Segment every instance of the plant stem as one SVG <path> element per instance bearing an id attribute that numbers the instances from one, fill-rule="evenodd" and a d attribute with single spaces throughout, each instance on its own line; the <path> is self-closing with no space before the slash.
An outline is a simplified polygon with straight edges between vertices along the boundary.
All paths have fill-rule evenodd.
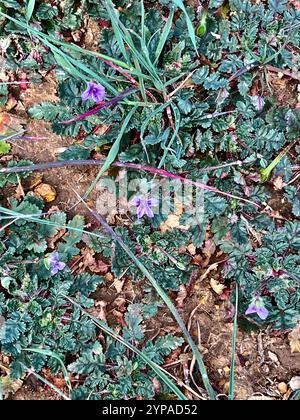
<path id="1" fill-rule="evenodd" d="M 86 205 L 89 210 L 95 218 L 109 234 L 112 238 L 112 239 L 118 243 L 133 261 L 136 265 L 147 278 L 150 282 L 156 291 L 166 304 L 168 308 L 179 325 L 186 340 L 190 346 L 194 354 L 198 364 L 199 370 L 201 374 L 204 385 L 206 389 L 211 400 L 215 400 L 216 396 L 208 378 L 207 372 L 201 355 L 198 348 L 194 342 L 178 312 L 171 301 L 169 297 L 166 293 L 158 284 L 154 278 L 151 274 L 147 269 L 139 260 L 125 243 L 121 237 L 115 233 L 115 231 L 109 226 L 104 218 L 99 214 L 95 211 L 92 210 Z"/>
<path id="2" fill-rule="evenodd" d="M 139 171 L 145 171 L 165 178 L 169 178 L 179 180 L 187 184 L 194 185 L 195 187 L 221 195 L 225 197 L 233 199 L 247 203 L 259 209 L 261 205 L 253 201 L 220 190 L 216 188 L 184 177 L 167 171 L 163 169 L 160 169 L 146 165 L 122 162 L 115 162 L 110 165 L 115 167 L 130 168 Z M 26 166 L 12 167 L 4 168 L 0 169 L 0 174 L 18 173 L 35 171 L 68 166 L 81 166 L 85 165 L 98 166 L 103 166 L 105 162 L 104 160 L 98 160 L 92 159 L 90 160 L 72 160 L 52 162 L 38 164 Z"/>

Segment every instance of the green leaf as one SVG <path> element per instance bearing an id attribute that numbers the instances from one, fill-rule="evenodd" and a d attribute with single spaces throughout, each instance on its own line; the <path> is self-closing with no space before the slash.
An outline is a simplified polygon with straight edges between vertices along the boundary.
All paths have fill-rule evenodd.
<path id="1" fill-rule="evenodd" d="M 271 9 L 272 9 L 278 13 L 283 13 L 287 8 L 287 6 L 288 0 L 269 0 L 268 2 Z"/>
<path id="2" fill-rule="evenodd" d="M 9 144 L 2 140 L 0 140 L 0 156 L 5 154 L 9 153 L 9 152 L 11 148 L 10 144 Z"/>
<path id="3" fill-rule="evenodd" d="M 53 121 L 58 117 L 59 113 L 65 109 L 65 107 L 57 104 L 45 102 L 40 104 L 39 104 L 32 107 L 28 110 L 29 115 L 33 118 L 40 119 L 44 119 L 47 121 Z"/>
<path id="4" fill-rule="evenodd" d="M 35 6 L 36 0 L 29 0 L 27 1 L 26 10 L 26 18 L 27 22 L 29 22 L 32 16 Z"/>
<path id="5" fill-rule="evenodd" d="M 192 22 L 182 0 L 173 0 L 173 3 L 182 10 L 185 16 L 187 26 L 189 35 L 195 50 L 198 55 L 197 45 L 196 41 L 195 30 Z"/>
<path id="6" fill-rule="evenodd" d="M 115 141 L 112 147 L 104 164 L 98 174 L 96 178 L 88 190 L 85 194 L 84 198 L 86 198 L 94 188 L 104 173 L 108 170 L 110 166 L 115 160 L 117 156 L 119 151 L 120 145 L 123 135 L 125 132 L 130 121 L 137 109 L 137 107 L 133 107 L 126 117 L 124 121 L 118 136 Z"/>

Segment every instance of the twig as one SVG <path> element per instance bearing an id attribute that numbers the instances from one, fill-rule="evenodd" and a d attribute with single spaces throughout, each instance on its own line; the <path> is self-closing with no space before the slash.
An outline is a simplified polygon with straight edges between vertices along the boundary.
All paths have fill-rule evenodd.
<path id="1" fill-rule="evenodd" d="M 289 77 L 298 81 L 300 81 L 300 77 L 296 74 L 284 69 L 277 68 L 271 65 L 267 65 L 267 69 L 272 72 L 281 73 Z"/>
<path id="2" fill-rule="evenodd" d="M 180 84 L 175 90 L 168 95 L 166 99 L 167 101 L 171 99 L 170 98 L 176 94 L 180 89 L 184 87 L 185 83 L 190 79 L 197 70 L 196 68 L 195 70 L 194 70 L 190 73 L 188 75 Z"/>

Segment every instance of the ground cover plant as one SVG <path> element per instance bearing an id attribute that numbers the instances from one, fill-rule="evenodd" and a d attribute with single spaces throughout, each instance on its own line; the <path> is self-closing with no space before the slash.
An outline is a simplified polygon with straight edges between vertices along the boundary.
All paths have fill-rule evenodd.
<path id="1" fill-rule="evenodd" d="M 299 186 L 300 124 L 299 90 L 300 6 L 298 1 L 278 0 L 258 1 L 220 0 L 184 2 L 180 0 L 140 1 L 21 1 L 0 1 L 0 281 L 0 398 L 10 398 L 31 380 L 51 391 L 51 399 L 212 399 L 240 397 L 241 385 L 236 377 L 245 367 L 250 356 L 238 349 L 239 335 L 287 339 L 294 359 L 286 372 L 273 378 L 273 398 L 298 398 L 299 389 L 291 379 L 300 375 L 300 190 Z M 224 310 L 220 324 L 231 326 L 228 365 L 212 364 L 213 356 L 203 345 L 198 310 L 208 313 L 213 320 L 221 306 Z M 67 199 L 60 198 L 59 185 L 45 182 L 42 178 L 52 171 L 62 174 L 59 183 L 72 183 L 72 174 L 86 179 L 83 188 L 67 187 L 76 205 L 69 207 Z M 42 93 L 38 100 L 28 100 L 31 91 L 41 86 Z M 281 363 L 272 350 L 269 363 Z M 162 323 L 162 313 L 170 318 L 170 325 Z M 203 301 L 208 292 L 212 297 L 208 306 Z M 52 92 L 42 91 L 46 80 Z M 253 392 L 266 393 L 261 384 Z M 39 127 L 46 127 L 46 138 L 39 131 Z M 54 150 L 52 138 L 58 139 L 58 147 Z"/>

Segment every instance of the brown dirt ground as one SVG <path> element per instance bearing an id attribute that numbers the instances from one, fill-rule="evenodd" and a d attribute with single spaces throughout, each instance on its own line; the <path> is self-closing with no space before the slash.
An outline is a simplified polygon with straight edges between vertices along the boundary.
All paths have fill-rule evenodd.
<path id="1" fill-rule="evenodd" d="M 45 102 L 54 102 L 58 101 L 57 92 L 57 83 L 51 74 L 46 76 L 45 81 L 38 85 L 32 85 L 20 95 L 20 100 L 16 109 L 16 113 L 21 119 L 26 118 L 26 135 L 46 138 L 39 140 L 18 140 L 15 144 L 12 153 L 22 159 L 27 159 L 37 163 L 56 161 L 58 155 L 62 149 L 76 143 L 76 140 L 66 137 L 59 136 L 52 132 L 50 123 L 44 121 L 29 119 L 25 110 L 35 105 Z M 44 182 L 54 186 L 57 192 L 57 199 L 50 204 L 56 205 L 72 214 L 78 213 L 87 215 L 87 210 L 85 206 L 78 202 L 78 198 L 74 190 L 79 194 L 83 195 L 87 190 L 97 175 L 97 168 L 83 167 L 77 168 L 70 168 L 50 169 L 42 173 Z M 25 188 L 30 186 L 38 176 L 36 172 L 24 184 Z M 90 205 L 94 204 L 96 193 L 90 195 Z"/>
<path id="2" fill-rule="evenodd" d="M 237 339 L 236 382 L 236 398 L 241 400 L 254 398 L 288 399 L 291 392 L 287 386 L 287 392 L 279 393 L 278 383 L 288 384 L 292 377 L 300 374 L 300 353 L 292 354 L 287 334 L 279 334 L 266 330 L 248 333 L 239 329 Z M 180 312 L 186 323 L 190 323 L 190 330 L 196 341 L 198 341 L 212 382 L 220 394 L 228 394 L 229 375 L 231 360 L 231 345 L 233 326 L 231 308 L 228 301 L 222 301 L 211 288 L 209 283 L 212 276 L 217 279 L 219 274 L 209 274 L 203 281 L 197 280 L 189 290 Z M 26 118 L 27 135 L 46 137 L 46 140 L 32 141 L 19 141 L 18 146 L 13 148 L 13 153 L 23 159 L 30 159 L 36 163 L 56 160 L 60 149 L 74 143 L 73 139 L 63 137 L 53 134 L 49 123 L 28 119 L 26 111 L 30 106 L 46 101 L 58 101 L 56 80 L 49 74 L 41 85 L 31 86 L 20 97 L 16 112 L 21 118 Z M 86 208 L 81 204 L 74 207 L 78 202 L 74 189 L 80 195 L 84 194 L 97 174 L 97 168 L 81 167 L 48 170 L 43 173 L 43 181 L 55 187 L 58 194 L 57 199 L 50 205 L 55 205 L 74 214 L 87 214 Z M 116 290 L 112 281 L 109 286 L 101 287 L 95 294 L 95 313 L 99 314 L 101 305 L 105 302 L 105 315 L 110 325 L 117 326 L 127 305 L 132 302 L 142 301 L 141 289 L 127 278 L 121 292 Z M 25 381 L 23 386 L 10 398 L 16 400 L 54 400 L 58 398 L 54 392 L 44 387 L 30 376 Z M 188 385 L 193 386 L 191 382 L 193 377 L 197 385 L 201 388 L 199 379 L 193 369 L 190 375 L 186 373 L 190 358 L 187 347 L 182 354 L 173 354 L 170 363 L 166 362 L 165 368 L 183 380 Z M 160 311 L 160 316 L 150 320 L 147 324 L 145 333 L 148 340 L 158 335 L 172 332 L 180 334 L 179 329 L 167 311 Z M 295 84 L 287 91 L 285 83 L 278 79 L 277 74 L 271 73 L 269 83 L 276 91 L 278 102 L 295 105 Z M 94 36 L 95 29 L 77 36 L 82 37 L 83 44 L 91 50 L 95 47 Z M 93 205 L 97 195 L 93 194 L 90 198 Z M 28 188 L 30 181 L 25 181 L 24 186 Z M 92 28 L 93 21 L 87 27 Z M 32 174 L 31 180 L 37 176 Z"/>

